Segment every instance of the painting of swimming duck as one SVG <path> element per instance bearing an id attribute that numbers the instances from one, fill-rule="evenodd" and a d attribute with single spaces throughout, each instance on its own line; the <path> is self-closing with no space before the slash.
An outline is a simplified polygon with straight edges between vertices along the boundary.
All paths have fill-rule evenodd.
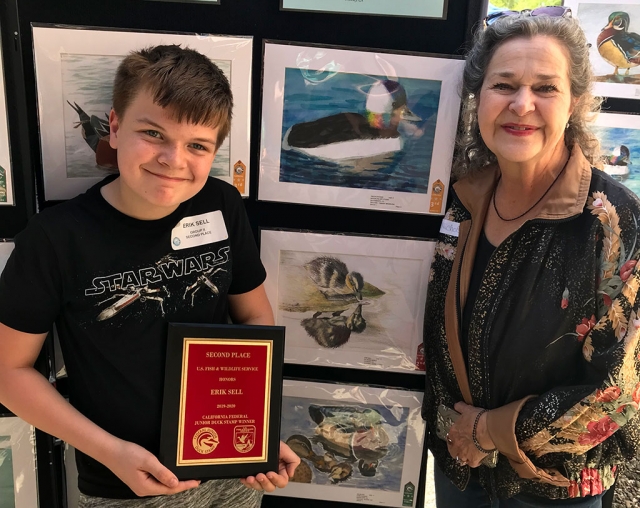
<path id="1" fill-rule="evenodd" d="M 331 501 L 354 502 L 366 494 L 369 503 L 382 506 L 416 506 L 417 498 L 413 496 L 407 497 L 408 485 L 417 486 L 420 476 L 424 423 L 419 415 L 422 393 L 399 390 L 390 390 L 360 386 L 284 380 L 281 437 L 301 459 L 301 463 L 286 492 L 278 493 L 282 495 Z"/>
<path id="2" fill-rule="evenodd" d="M 640 0 L 602 0 L 596 3 L 572 0 L 566 0 L 565 5 L 571 7 L 586 35 L 590 46 L 590 58 L 593 68 L 596 82 L 594 88 L 595 94 L 609 97 L 640 98 Z"/>
<path id="3" fill-rule="evenodd" d="M 434 248 L 433 242 L 418 239 L 388 238 L 270 230 L 261 230 L 261 259 L 267 271 L 266 290 L 278 324 L 287 327 L 286 362 L 356 368 L 419 372 L 419 347 L 421 340 L 424 301 L 430 264 Z"/>
<path id="4" fill-rule="evenodd" d="M 422 213 L 443 213 L 442 199 L 435 207 L 433 198 L 434 187 L 441 196 L 448 183 L 459 100 L 454 93 L 462 70 L 460 60 L 361 51 L 308 46 L 283 45 L 267 43 L 265 49 L 263 120 L 259 199 L 325 205 Z"/>
<path id="5" fill-rule="evenodd" d="M 116 70 L 123 57 L 133 50 L 156 44 L 179 44 L 199 50 L 217 64 L 230 82 L 236 103 L 233 125 L 229 136 L 218 150 L 209 175 L 236 184 L 233 167 L 241 165 L 245 179 L 240 193 L 248 196 L 249 134 L 249 119 L 251 56 L 252 38 L 161 34 L 142 32 L 119 32 L 106 30 L 70 29 L 36 24 L 33 29 L 45 198 L 49 200 L 70 198 L 85 190 L 109 173 L 117 171 L 117 153 L 110 147 L 108 116 L 111 109 L 112 85 Z"/>
<path id="6" fill-rule="evenodd" d="M 613 113 L 599 113 L 592 130 L 600 141 L 602 156 L 601 166 L 604 171 L 615 179 L 621 182 L 638 196 L 640 197 L 640 115 Z"/>
<path id="7" fill-rule="evenodd" d="M 9 139 L 9 130 L 7 122 L 7 116 L 4 74 L 1 49 L 0 50 L 0 205 L 14 205 L 13 185 Z"/>

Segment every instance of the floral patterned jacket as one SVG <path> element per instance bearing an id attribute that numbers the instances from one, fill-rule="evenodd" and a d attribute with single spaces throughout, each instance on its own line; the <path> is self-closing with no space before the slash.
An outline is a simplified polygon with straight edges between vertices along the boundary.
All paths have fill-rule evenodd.
<path id="1" fill-rule="evenodd" d="M 467 372 L 459 340 L 459 329 L 477 246 L 498 174 L 496 166 L 456 183 L 436 247 L 426 307 L 424 342 L 426 362 L 426 389 L 422 413 L 428 428 L 428 445 L 441 469 L 459 488 L 464 489 L 470 476 L 470 467 L 457 465 L 435 432 L 437 406 L 441 404 L 451 407 L 461 399 L 477 407 L 488 408 L 487 428 L 500 453 L 497 468 L 479 467 L 480 481 L 493 497 L 508 498 L 521 492 L 552 499 L 595 495 L 612 486 L 619 464 L 637 455 L 640 445 L 640 418 L 635 417 L 640 405 L 640 297 L 640 273 L 636 266 L 640 253 L 640 202 L 632 193 L 602 172 L 592 168 L 576 146 L 565 170 L 546 197 L 537 218 L 526 222 L 495 249 L 485 272 L 474 306 L 470 325 Z"/>

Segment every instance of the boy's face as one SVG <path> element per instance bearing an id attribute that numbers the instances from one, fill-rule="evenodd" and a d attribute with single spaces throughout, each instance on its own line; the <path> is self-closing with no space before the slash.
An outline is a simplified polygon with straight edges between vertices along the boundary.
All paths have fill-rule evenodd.
<path id="1" fill-rule="evenodd" d="M 112 109 L 110 116 L 110 146 L 117 150 L 120 177 L 111 184 L 116 208 L 128 215 L 142 219 L 156 219 L 169 215 L 183 202 L 197 194 L 206 183 L 215 154 L 218 128 L 176 121 L 171 116 L 170 111 L 155 104 L 150 92 L 141 90 L 120 118 Z"/>

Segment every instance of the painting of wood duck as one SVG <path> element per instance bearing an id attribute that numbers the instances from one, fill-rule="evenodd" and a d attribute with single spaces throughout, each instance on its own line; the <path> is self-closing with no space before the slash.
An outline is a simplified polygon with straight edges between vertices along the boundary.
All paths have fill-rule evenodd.
<path id="1" fill-rule="evenodd" d="M 620 69 L 626 69 L 624 75 L 628 76 L 631 68 L 640 65 L 640 36 L 636 33 L 629 31 L 630 20 L 630 16 L 627 12 L 621 11 L 615 11 L 609 15 L 607 24 L 598 35 L 597 42 L 598 51 L 604 60 L 614 67 L 613 75 L 617 76 Z"/>

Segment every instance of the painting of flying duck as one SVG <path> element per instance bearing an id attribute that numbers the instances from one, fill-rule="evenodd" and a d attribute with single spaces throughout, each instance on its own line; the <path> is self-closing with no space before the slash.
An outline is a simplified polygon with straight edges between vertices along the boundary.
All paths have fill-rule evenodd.
<path id="1" fill-rule="evenodd" d="M 602 156 L 602 162 L 601 166 L 604 171 L 615 179 L 619 181 L 640 197 L 640 115 L 613 113 L 600 113 L 592 129 L 600 141 Z"/>
<path id="2" fill-rule="evenodd" d="M 392 3 L 385 0 L 362 0 L 358 2 L 345 2 L 341 0 L 281 0 L 281 10 L 287 10 L 340 13 L 350 14 L 413 17 L 437 19 L 446 19 L 447 5 L 447 0 L 406 0 Z"/>
<path id="3" fill-rule="evenodd" d="M 594 93 L 601 96 L 640 99 L 640 0 L 601 0 L 597 2 L 586 2 L 578 0 L 565 0 L 565 5 L 571 7 L 586 35 L 590 46 L 590 58 L 595 76 Z"/>
<path id="4" fill-rule="evenodd" d="M 463 64 L 461 60 L 320 47 L 265 43 L 265 57 L 259 199 L 347 207 L 432 214 L 444 213 L 444 197 L 447 188 L 460 100 L 456 92 Z"/>
<path id="5" fill-rule="evenodd" d="M 4 73 L 1 48 L 0 49 L 0 206 L 5 205 L 14 205 L 14 200 L 12 170 L 10 153 L 9 136 L 8 122 L 6 104 Z"/>
<path id="6" fill-rule="evenodd" d="M 0 508 L 32 508 L 38 506 L 37 472 L 35 450 L 35 436 L 33 427 L 17 417 L 0 417 Z"/>
<path id="7" fill-rule="evenodd" d="M 366 498 L 367 504 L 382 506 L 416 506 L 417 487 L 420 475 L 424 428 L 420 413 L 422 393 L 399 390 L 391 390 L 361 386 L 284 380 L 281 428 L 281 437 L 302 460 L 287 488 L 275 494 L 293 497 L 355 503 Z"/>
<path id="8" fill-rule="evenodd" d="M 82 192 L 111 172 L 117 172 L 117 152 L 110 147 L 108 118 L 112 100 L 112 85 L 116 70 L 123 57 L 133 50 L 158 44 L 178 44 L 198 50 L 212 59 L 230 81 L 236 104 L 234 108 L 234 120 L 230 135 L 218 150 L 210 174 L 236 186 L 244 197 L 248 195 L 249 129 L 249 110 L 252 39 L 242 37 L 200 36 L 168 33 L 128 32 L 62 28 L 34 24 L 33 29 L 42 158 L 46 200 L 68 199 Z"/>
<path id="9" fill-rule="evenodd" d="M 278 324 L 287 327 L 286 362 L 292 363 L 419 373 L 424 369 L 424 358 L 421 348 L 424 307 L 429 269 L 434 250 L 434 242 L 415 239 L 339 235 L 262 229 L 261 234 L 261 257 L 267 272 L 265 287 Z"/>

